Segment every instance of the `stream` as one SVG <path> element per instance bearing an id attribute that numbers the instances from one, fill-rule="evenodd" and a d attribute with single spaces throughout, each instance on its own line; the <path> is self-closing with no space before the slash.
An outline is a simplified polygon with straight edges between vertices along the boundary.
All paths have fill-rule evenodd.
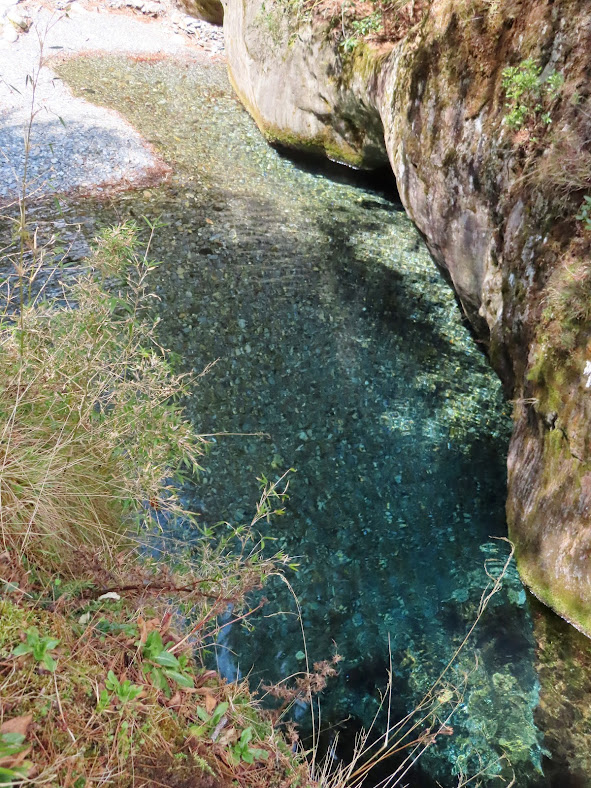
<path id="1" fill-rule="evenodd" d="M 153 285 L 158 295 L 162 342 L 178 355 L 182 369 L 198 372 L 215 361 L 186 404 L 191 418 L 201 433 L 233 433 L 216 437 L 190 495 L 204 525 L 249 522 L 259 496 L 261 475 L 272 480 L 293 467 L 285 516 L 257 524 L 273 551 L 283 549 L 301 565 L 287 576 L 299 602 L 310 662 L 341 655 L 338 677 L 330 680 L 318 703 L 327 741 L 339 730 L 343 758 L 356 732 L 376 715 L 392 664 L 392 719 L 404 716 L 419 701 L 450 660 L 475 619 L 483 592 L 504 566 L 511 549 L 504 537 L 505 459 L 512 421 L 499 383 L 470 334 L 453 295 L 399 204 L 391 174 L 372 176 L 294 161 L 269 147 L 230 89 L 223 66 L 170 61 L 146 62 L 96 57 L 72 59 L 59 66 L 59 74 L 78 93 L 121 112 L 175 169 L 171 184 L 101 200 L 60 200 L 62 216 L 89 240 L 103 225 L 144 216 L 161 222 L 150 252 L 161 261 Z M 456 658 L 437 697 L 442 720 L 456 704 L 451 735 L 439 737 L 405 781 L 410 785 L 458 785 L 458 778 L 478 774 L 483 785 L 500 785 L 515 773 L 519 788 L 570 784 L 561 760 L 562 783 L 541 775 L 550 754 L 539 711 L 542 674 L 551 685 L 566 657 L 555 653 L 561 630 L 541 609 L 530 604 L 511 561 L 500 592 L 493 597 L 471 639 Z M 212 658 L 228 678 L 249 676 L 252 687 L 302 671 L 305 650 L 294 600 L 284 582 L 274 579 L 264 591 L 268 603 L 248 627 L 224 628 Z M 295 708 L 305 733 L 309 708 Z M 171 535 L 189 542 L 196 534 L 177 530 Z M 550 648 L 545 675 L 538 665 Z M 535 630 L 544 627 L 543 646 Z"/>

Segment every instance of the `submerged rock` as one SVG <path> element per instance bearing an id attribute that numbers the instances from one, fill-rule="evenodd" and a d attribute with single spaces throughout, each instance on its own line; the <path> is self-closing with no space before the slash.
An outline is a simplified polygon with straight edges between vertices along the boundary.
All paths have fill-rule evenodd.
<path id="1" fill-rule="evenodd" d="M 591 245 L 591 219 L 580 202 L 591 185 L 591 155 L 584 148 L 591 136 L 587 71 L 590 65 L 591 11 L 584 0 L 501 2 L 434 0 L 428 7 L 419 3 L 417 13 L 376 44 L 346 31 L 344 19 L 331 18 L 328 6 L 288 4 L 282 0 L 227 0 L 224 20 L 230 75 L 238 94 L 270 143 L 315 152 L 358 167 L 375 167 L 388 157 L 406 210 L 424 236 L 434 259 L 447 273 L 466 314 L 515 404 L 515 426 L 509 454 L 508 519 L 522 577 L 540 599 L 591 635 L 591 403 L 584 370 L 591 357 L 591 267 L 587 262 Z M 531 87 L 516 100 L 510 98 L 511 73 L 515 82 L 527 71 Z"/>

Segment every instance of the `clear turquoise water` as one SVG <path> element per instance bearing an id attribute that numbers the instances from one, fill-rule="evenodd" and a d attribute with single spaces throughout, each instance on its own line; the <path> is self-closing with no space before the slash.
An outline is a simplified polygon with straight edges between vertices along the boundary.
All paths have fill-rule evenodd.
<path id="1" fill-rule="evenodd" d="M 179 355 L 183 368 L 197 371 L 217 360 L 187 405 L 193 420 L 202 433 L 265 433 L 217 438 L 192 494 L 204 524 L 250 520 L 259 493 L 258 476 L 274 478 L 294 466 L 286 516 L 260 528 L 300 562 L 300 570 L 289 578 L 299 600 L 311 660 L 342 654 L 341 672 L 321 698 L 323 720 L 343 729 L 343 742 L 357 725 L 370 722 L 386 679 L 390 639 L 394 680 L 394 714 L 403 714 L 413 706 L 447 662 L 474 619 L 487 578 L 484 561 L 494 573 L 508 553 L 508 544 L 490 539 L 504 535 L 505 458 L 510 425 L 499 384 L 465 326 L 453 296 L 406 216 L 386 195 L 393 185 L 384 181 L 378 191 L 345 178 L 303 168 L 269 148 L 233 96 L 221 66 L 83 59 L 63 65 L 61 73 L 73 86 L 94 88 L 94 100 L 120 109 L 173 163 L 177 172 L 171 186 L 119 197 L 106 204 L 85 204 L 93 226 L 133 216 L 159 217 L 167 225 L 159 230 L 151 251 L 164 262 L 153 285 L 160 296 L 163 341 Z M 425 754 L 416 786 L 428 775 L 455 786 L 458 772 L 519 773 L 520 786 L 536 785 L 540 750 L 532 713 L 538 699 L 531 627 L 524 592 L 511 565 L 501 592 L 495 597 L 450 677 L 464 692 L 453 721 L 454 735 L 443 737 Z M 294 603 L 284 584 L 278 581 L 264 590 L 269 602 L 251 632 L 236 626 L 225 632 L 217 654 L 224 671 L 260 680 L 279 679 L 301 669 L 302 641 Z M 497 762 L 505 752 L 513 767 Z"/>

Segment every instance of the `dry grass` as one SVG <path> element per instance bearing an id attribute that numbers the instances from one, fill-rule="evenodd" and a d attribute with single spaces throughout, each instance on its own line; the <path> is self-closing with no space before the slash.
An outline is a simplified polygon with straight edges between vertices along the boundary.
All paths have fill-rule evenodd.
<path id="1" fill-rule="evenodd" d="M 164 353 L 157 343 L 154 323 L 144 315 L 148 301 L 144 280 L 151 267 L 135 252 L 134 229 L 127 224 L 103 236 L 91 261 L 92 269 L 64 295 L 73 308 L 56 308 L 50 304 L 23 304 L 17 322 L 7 317 L 0 326 L 0 420 L 0 541 L 4 548 L 42 568 L 66 571 L 78 551 L 99 549 L 106 555 L 119 546 L 134 522 L 151 519 L 145 514 L 150 507 L 178 512 L 173 488 L 163 483 L 184 468 L 195 469 L 204 444 L 183 416 L 175 400 L 184 392 L 185 381 L 172 373 Z M 109 278 L 112 288 L 106 291 L 100 281 Z"/>
<path id="2" fill-rule="evenodd" d="M 547 198 L 560 215 L 568 215 L 575 212 L 581 199 L 573 200 L 579 195 L 583 194 L 591 189 L 591 140 L 581 140 L 578 135 L 571 132 L 563 135 L 530 164 L 524 173 L 523 178 L 526 183 L 530 184 Z"/>
<path id="3" fill-rule="evenodd" d="M 5 596 L 0 602 L 0 758 L 2 754 L 2 734 L 17 730 L 23 734 L 25 747 L 20 753 L 0 759 L 0 766 L 21 773 L 26 784 L 74 788 L 95 785 L 136 786 L 158 785 L 155 775 L 168 776 L 166 784 L 211 788 L 237 782 L 242 786 L 293 785 L 306 774 L 305 764 L 297 760 L 256 708 L 246 685 L 230 685 L 195 661 L 191 645 L 173 630 L 171 609 L 146 593 L 142 599 L 92 600 L 83 597 L 59 598 L 50 612 L 46 597 L 41 597 L 36 605 Z M 190 687 L 168 679 L 168 692 L 155 684 L 149 671 L 155 663 L 145 656 L 145 644 L 152 633 L 159 633 L 169 653 L 184 661 L 183 675 L 190 677 Z M 30 655 L 12 656 L 13 650 L 34 626 L 42 636 L 60 641 L 52 651 L 57 666 L 54 672 L 48 671 Z M 232 757 L 236 744 L 245 728 L 251 727 L 255 744 L 267 757 L 259 756 L 251 763 Z M 203 713 L 212 714 L 222 703 L 226 710 L 215 727 L 200 730 Z M 126 699 L 111 688 L 110 675 L 114 675 L 121 686 L 127 680 L 135 690 L 134 698 Z M 34 587 L 26 593 L 35 596 Z"/>

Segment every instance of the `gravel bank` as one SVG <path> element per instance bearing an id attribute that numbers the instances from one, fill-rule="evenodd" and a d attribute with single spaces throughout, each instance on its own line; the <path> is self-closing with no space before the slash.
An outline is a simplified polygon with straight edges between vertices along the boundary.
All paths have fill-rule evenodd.
<path id="1" fill-rule="evenodd" d="M 37 197 L 66 192 L 97 193 L 151 183 L 167 176 L 168 168 L 146 141 L 117 113 L 74 96 L 50 68 L 52 58 L 69 57 L 81 52 L 98 51 L 154 57 L 171 57 L 195 59 L 220 59 L 223 49 L 220 29 L 184 15 L 167 3 L 136 4 L 141 7 L 132 11 L 119 0 L 108 3 L 22 2 L 0 0 L 0 17 L 4 16 L 4 30 L 10 32 L 0 38 L 0 205 L 10 204 L 19 193 L 25 160 L 24 138 L 32 107 L 35 114 L 27 176 L 27 191 L 30 196 Z M 11 22 L 17 16 L 29 26 L 26 32 Z M 142 4 L 149 10 L 142 13 Z"/>

